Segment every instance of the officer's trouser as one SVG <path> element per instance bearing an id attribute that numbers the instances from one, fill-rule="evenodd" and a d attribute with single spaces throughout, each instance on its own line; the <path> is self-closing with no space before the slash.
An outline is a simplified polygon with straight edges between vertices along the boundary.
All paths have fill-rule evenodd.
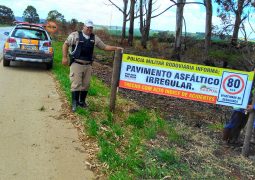
<path id="1" fill-rule="evenodd" d="M 69 75 L 71 83 L 71 91 L 88 91 L 89 88 L 92 71 L 92 66 L 90 65 L 84 65 L 78 64 L 74 62 L 70 67 L 70 75 Z"/>
<path id="2" fill-rule="evenodd" d="M 241 131 L 245 126 L 247 122 L 248 118 L 248 114 L 247 116 L 244 112 L 237 111 L 233 111 L 229 122 L 225 125 L 224 130 L 223 136 L 224 134 L 223 140 L 233 141 L 233 142 L 237 140 L 239 136 Z"/>

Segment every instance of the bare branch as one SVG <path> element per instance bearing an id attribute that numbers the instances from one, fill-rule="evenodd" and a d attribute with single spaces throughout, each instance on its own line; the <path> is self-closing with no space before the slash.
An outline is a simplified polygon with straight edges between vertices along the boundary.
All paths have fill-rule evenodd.
<path id="1" fill-rule="evenodd" d="M 255 34 L 255 31 L 250 22 L 250 17 L 249 19 L 250 14 L 249 16 L 250 11 L 248 14 L 248 22 L 251 29 Z"/>
<path id="2" fill-rule="evenodd" d="M 151 17 L 152 18 L 153 18 L 157 17 L 161 15 L 167 11 L 174 6 L 180 5 L 193 4 L 200 4 L 205 6 L 205 4 L 200 2 L 193 2 L 179 3 L 174 2 L 176 1 L 170 0 L 170 1 L 175 3 L 164 10 L 160 13 Z"/>
<path id="3" fill-rule="evenodd" d="M 123 13 L 124 13 L 122 9 L 113 2 L 110 0 L 108 0 L 111 4 L 112 5 L 116 7 L 117 9 Z"/>

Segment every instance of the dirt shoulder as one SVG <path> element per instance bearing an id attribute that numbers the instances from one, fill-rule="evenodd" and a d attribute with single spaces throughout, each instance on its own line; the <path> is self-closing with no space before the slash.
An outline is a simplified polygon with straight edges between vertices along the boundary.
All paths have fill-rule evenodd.
<path id="1" fill-rule="evenodd" d="M 43 66 L 31 65 L 21 65 L 3 68 L 2 63 L 0 63 L 0 145 L 0 179 L 15 179 L 19 180 L 42 179 L 66 180 L 73 179 L 79 180 L 83 179 L 94 179 L 93 172 L 87 169 L 86 162 L 88 155 L 85 151 L 79 139 L 77 131 L 68 116 L 64 116 L 63 100 L 56 89 L 56 84 L 50 72 L 47 72 Z"/>

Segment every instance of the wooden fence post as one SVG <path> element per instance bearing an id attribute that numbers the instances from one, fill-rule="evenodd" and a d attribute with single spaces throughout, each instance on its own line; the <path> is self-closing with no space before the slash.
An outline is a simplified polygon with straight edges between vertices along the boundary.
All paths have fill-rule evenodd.
<path id="1" fill-rule="evenodd" d="M 242 156 L 247 157 L 249 156 L 250 142 L 252 134 L 253 125 L 254 121 L 254 117 L 255 113 L 254 110 L 250 110 L 252 111 L 249 114 L 248 123 L 247 121 L 245 136 L 244 143 L 242 149 Z M 251 91 L 252 95 L 252 107 L 255 103 L 255 93 L 254 95 Z M 254 71 L 255 73 L 255 70 Z M 253 86 L 252 87 L 253 89 Z"/>
<path id="2" fill-rule="evenodd" d="M 254 121 L 254 110 L 252 110 L 249 114 L 248 123 L 247 121 L 245 136 L 244 143 L 242 149 L 242 155 L 246 157 L 248 157 L 249 156 L 250 142 L 252 134 L 253 125 Z M 254 101 L 254 98 L 253 99 Z"/>
<path id="3" fill-rule="evenodd" d="M 117 89 L 119 81 L 120 72 L 121 66 L 122 55 L 122 51 L 123 50 L 119 49 L 115 51 L 115 53 L 113 65 L 113 69 L 111 83 L 111 87 L 110 104 L 110 111 L 113 112 L 114 112 L 115 108 L 115 103 L 116 99 Z"/>

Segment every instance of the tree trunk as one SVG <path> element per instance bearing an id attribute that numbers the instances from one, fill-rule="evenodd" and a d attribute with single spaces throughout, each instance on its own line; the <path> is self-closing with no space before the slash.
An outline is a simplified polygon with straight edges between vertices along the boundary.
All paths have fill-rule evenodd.
<path id="1" fill-rule="evenodd" d="M 183 13 L 184 3 L 187 1 L 185 0 L 177 0 L 177 4 L 176 17 L 176 28 L 175 45 L 174 50 L 172 58 L 179 60 L 180 60 L 181 45 L 182 31 Z"/>
<path id="2" fill-rule="evenodd" d="M 135 4 L 135 0 L 131 0 L 130 5 L 130 19 L 129 34 L 128 41 L 128 45 L 131 46 L 133 45 L 133 41 L 134 27 L 134 14 Z"/>
<path id="3" fill-rule="evenodd" d="M 232 34 L 231 44 L 234 46 L 238 45 L 237 44 L 238 38 L 238 34 L 241 22 L 241 18 L 243 10 L 244 0 L 238 0 L 238 7 L 236 11 L 235 10 L 236 17 L 234 27 L 233 36 Z"/>
<path id="4" fill-rule="evenodd" d="M 124 40 L 126 37 L 126 30 L 127 16 L 127 10 L 128 0 L 123 0 L 124 5 L 123 12 L 123 20 L 122 31 L 121 42 L 123 45 Z"/>
<path id="5" fill-rule="evenodd" d="M 147 42 L 149 38 L 150 26 L 151 22 L 152 6 L 152 0 L 149 0 L 148 3 L 148 9 L 146 13 L 146 18 L 147 19 L 143 20 L 143 6 L 145 6 L 145 4 L 143 4 L 143 0 L 140 0 L 140 31 L 142 36 L 141 39 L 141 44 L 144 49 L 148 48 L 147 47 Z"/>
<path id="6" fill-rule="evenodd" d="M 205 0 L 204 3 L 205 1 L 206 11 L 206 18 L 205 35 L 205 55 L 206 59 L 208 58 L 208 54 L 209 48 L 211 44 L 211 40 L 212 24 L 212 4 L 211 0 Z"/>
<path id="7" fill-rule="evenodd" d="M 141 39 L 141 43 L 142 45 L 145 40 L 144 37 L 145 39 L 144 33 L 144 29 L 145 23 L 143 17 L 144 14 L 143 9 L 144 3 L 143 2 L 145 1 L 141 0 L 140 0 L 139 4 L 140 14 L 140 27 Z"/>

